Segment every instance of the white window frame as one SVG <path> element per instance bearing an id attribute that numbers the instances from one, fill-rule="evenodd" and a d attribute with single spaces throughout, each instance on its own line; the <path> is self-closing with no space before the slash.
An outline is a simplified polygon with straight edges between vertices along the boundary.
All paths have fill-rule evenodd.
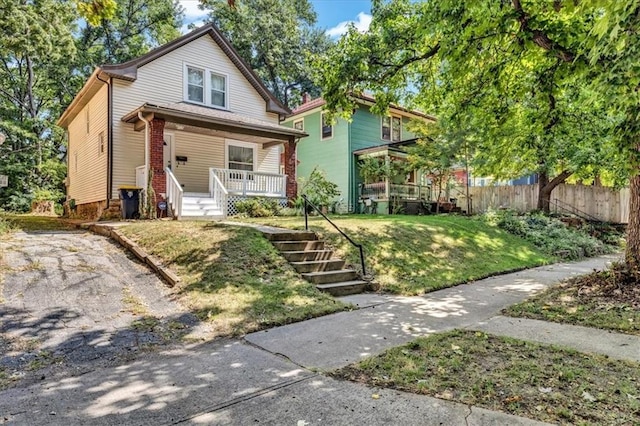
<path id="1" fill-rule="evenodd" d="M 204 67 L 184 62 L 183 65 L 183 101 L 190 103 L 200 105 L 222 110 L 230 110 L 229 106 L 230 104 L 230 80 L 228 74 L 217 71 Z M 188 70 L 191 69 L 203 71 L 203 102 L 194 101 L 188 98 Z M 225 106 L 213 105 L 212 103 L 211 90 L 212 90 L 211 83 L 211 76 L 213 75 L 223 77 L 225 81 Z"/>
<path id="2" fill-rule="evenodd" d="M 230 169 L 229 164 L 229 147 L 233 146 L 245 148 L 251 148 L 253 151 L 253 170 L 250 172 L 257 172 L 258 164 L 257 145 L 253 143 L 241 141 L 225 139 L 225 168 L 228 170 L 232 170 L 240 172 L 245 172 L 244 170 Z"/>
<path id="3" fill-rule="evenodd" d="M 386 141 L 393 142 L 398 142 L 402 140 L 402 117 L 395 115 L 387 115 L 389 116 L 384 116 L 380 118 L 380 135 L 381 139 Z M 400 123 L 399 132 L 399 136 L 398 140 L 393 140 L 393 122 L 394 118 L 398 119 Z M 384 126 L 384 119 L 389 117 L 389 125 L 390 123 L 389 132 L 389 137 L 387 140 L 384 136 L 383 128 Z"/>
<path id="4" fill-rule="evenodd" d="M 293 123 L 293 129 L 298 129 L 296 130 L 304 131 L 304 118 L 300 118 L 302 119 L 294 120 Z M 299 123 L 301 123 L 300 129 L 295 126 Z"/>
<path id="5" fill-rule="evenodd" d="M 331 135 L 327 137 L 324 137 L 323 132 L 323 126 L 324 116 L 327 114 L 323 112 L 321 113 L 320 122 L 320 139 L 323 141 L 332 139 L 334 135 L 335 131 L 335 127 L 332 123 L 331 125 Z"/>

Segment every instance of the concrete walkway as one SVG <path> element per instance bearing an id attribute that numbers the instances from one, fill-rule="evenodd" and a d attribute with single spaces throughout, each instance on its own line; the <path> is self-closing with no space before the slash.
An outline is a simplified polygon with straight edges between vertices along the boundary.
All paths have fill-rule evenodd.
<path id="1" fill-rule="evenodd" d="M 456 328 L 466 327 L 545 342 L 579 345 L 587 339 L 571 337 L 579 335 L 579 331 L 573 327 L 499 317 L 500 309 L 519 301 L 561 279 L 603 267 L 616 257 L 605 256 L 577 263 L 553 265 L 487 279 L 417 297 L 401 297 L 374 295 L 349 296 L 343 299 L 357 305 L 359 309 L 250 334 L 242 340 L 225 340 L 163 350 L 140 357 L 133 362 L 116 367 L 101 368 L 83 375 L 43 381 L 35 385 L 0 391 L 0 423 L 23 424 L 98 425 L 133 424 L 280 424 L 303 425 L 324 424 L 529 425 L 540 424 L 531 420 L 438 399 L 390 390 L 373 388 L 324 376 L 317 370 L 331 370 L 406 342 L 418 336 Z M 637 352 L 638 337 L 626 336 L 627 340 L 616 341 L 617 347 Z M 580 350 L 599 351 L 594 347 L 580 346 Z M 614 333 L 603 333 L 597 337 L 603 340 Z M 530 331 L 556 326 L 543 333 Z M 623 349 L 614 352 L 625 358 Z"/>

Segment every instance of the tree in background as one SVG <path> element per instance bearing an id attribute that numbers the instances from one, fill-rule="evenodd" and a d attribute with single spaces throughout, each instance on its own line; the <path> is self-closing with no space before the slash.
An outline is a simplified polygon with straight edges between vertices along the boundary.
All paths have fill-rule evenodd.
<path id="1" fill-rule="evenodd" d="M 320 94 L 318 87 L 312 82 L 310 58 L 326 51 L 332 42 L 324 31 L 314 27 L 317 17 L 312 5 L 308 0 L 246 0 L 235 2 L 232 7 L 227 0 L 202 0 L 203 8 L 209 11 L 210 20 L 217 25 L 239 53 L 264 81 L 267 86 L 282 103 L 290 107 L 295 107 L 300 103 L 302 93 L 306 92 L 316 96 Z"/>
<path id="2" fill-rule="evenodd" d="M 640 85 L 640 0 L 613 2 L 601 0 L 537 2 L 530 0 L 460 2 L 455 0 L 413 3 L 407 0 L 377 1 L 373 3 L 373 21 L 367 34 L 351 30 L 319 64 L 322 68 L 320 82 L 330 108 L 348 116 L 356 105 L 346 94 L 372 90 L 377 97 L 377 112 L 384 112 L 390 102 L 427 107 L 439 101 L 429 112 L 442 115 L 439 107 L 446 100 L 448 117 L 472 117 L 484 142 L 482 147 L 491 151 L 484 160 L 487 167 L 497 171 L 490 163 L 501 164 L 505 170 L 514 162 L 537 165 L 536 171 L 546 171 L 549 180 L 541 183 L 543 189 L 582 169 L 603 164 L 602 153 L 610 154 L 612 143 L 619 147 L 617 160 L 632 160 L 630 217 L 626 263 L 637 268 L 640 264 Z M 523 153 L 522 147 L 533 148 Z"/>
<path id="3" fill-rule="evenodd" d="M 61 134 L 52 126 L 64 107 L 61 103 L 62 93 L 59 82 L 68 78 L 68 63 L 76 56 L 72 32 L 76 16 L 72 5 L 67 2 L 48 0 L 33 2 L 9 0 L 0 0 L 0 20 L 3 24 L 0 28 L 0 131 L 8 138 L 0 148 L 0 173 L 9 176 L 9 187 L 0 189 L 0 199 L 4 208 L 15 210 L 27 210 L 36 190 L 46 190 L 57 196 L 61 196 L 60 168 L 56 163 L 62 141 Z"/>

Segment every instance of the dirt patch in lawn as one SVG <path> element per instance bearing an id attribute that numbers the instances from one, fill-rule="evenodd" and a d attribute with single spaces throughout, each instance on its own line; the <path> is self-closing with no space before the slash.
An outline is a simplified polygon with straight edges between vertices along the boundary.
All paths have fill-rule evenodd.
<path id="1" fill-rule="evenodd" d="M 456 330 L 418 339 L 406 345 L 391 349 L 380 355 L 333 372 L 334 377 L 365 383 L 372 386 L 396 389 L 451 400 L 547 422 L 566 424 L 597 424 L 624 425 L 637 424 L 640 420 L 640 364 L 621 361 L 614 361 L 602 356 L 584 354 L 574 351 L 476 332 Z"/>
<path id="2" fill-rule="evenodd" d="M 607 329 L 629 334 L 640 335 L 640 273 L 636 271 L 629 271 L 624 264 L 614 264 L 610 269 L 567 280 L 530 299 L 505 309 L 503 313 L 510 316 L 531 318 Z"/>

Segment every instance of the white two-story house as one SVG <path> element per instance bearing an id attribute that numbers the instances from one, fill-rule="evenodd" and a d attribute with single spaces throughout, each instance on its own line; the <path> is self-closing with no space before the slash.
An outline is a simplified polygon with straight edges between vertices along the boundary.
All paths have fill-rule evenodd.
<path id="1" fill-rule="evenodd" d="M 119 188 L 153 188 L 155 206 L 166 202 L 168 213 L 176 218 L 192 216 L 223 217 L 233 212 L 235 202 L 251 196 L 274 197 L 283 203 L 296 196 L 295 144 L 306 133 L 279 124 L 291 112 L 280 103 L 212 23 L 200 28 L 129 62 L 97 67 L 57 123 L 68 133 L 68 156 L 67 199 L 80 216 L 100 218 L 104 211 L 119 206 Z M 284 175 L 279 173 L 280 153 L 285 159 Z"/>

